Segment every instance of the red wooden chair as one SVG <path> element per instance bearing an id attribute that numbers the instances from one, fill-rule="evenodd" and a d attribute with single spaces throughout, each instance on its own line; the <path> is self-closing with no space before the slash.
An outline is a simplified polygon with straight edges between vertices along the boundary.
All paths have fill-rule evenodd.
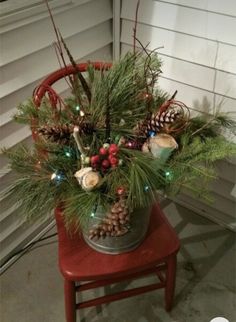
<path id="1" fill-rule="evenodd" d="M 171 310 L 173 301 L 175 285 L 176 269 L 176 256 L 180 246 L 179 240 L 170 224 L 168 222 L 158 204 L 155 204 L 152 209 L 149 229 L 146 238 L 138 248 L 130 252 L 117 255 L 110 255 L 97 252 L 88 246 L 84 241 L 80 234 L 69 236 L 66 231 L 63 222 L 61 209 L 57 208 L 55 212 L 58 234 L 59 262 L 60 270 L 64 278 L 64 290 L 66 318 L 67 322 L 76 322 L 76 310 L 99 305 L 139 294 L 161 288 L 165 288 L 165 307 L 167 311 Z M 142 277 L 150 274 L 154 274 L 158 277 L 156 283 L 107 295 L 87 301 L 76 303 L 76 292 L 82 292 L 91 289 Z M 38 107 L 43 97 L 47 91 L 50 99 L 54 99 L 49 90 L 52 84 L 63 77 L 67 74 L 76 74 L 76 69 L 69 67 L 57 71 L 53 73 L 46 78 L 34 93 L 34 101 Z M 78 64 L 78 67 L 81 72 L 86 70 L 87 64 Z M 99 69 L 103 64 L 94 62 L 94 66 Z M 76 282 L 80 282 L 80 286 L 76 286 Z"/>
<path id="2" fill-rule="evenodd" d="M 161 288 L 165 288 L 165 307 L 167 311 L 171 310 L 174 296 L 176 269 L 176 255 L 179 249 L 179 241 L 173 229 L 168 222 L 158 204 L 153 206 L 149 230 L 145 240 L 137 249 L 127 253 L 116 255 L 109 255 L 99 253 L 88 246 L 80 235 L 69 237 L 65 229 L 62 218 L 60 209 L 56 209 L 55 214 L 57 223 L 59 246 L 59 266 L 64 279 L 65 310 L 67 322 L 76 322 L 76 310 L 102 304 L 147 292 Z M 76 292 L 82 292 L 87 290 L 137 278 L 151 274 L 155 274 L 158 279 L 156 283 L 107 295 L 80 303 L 76 303 Z M 76 286 L 76 282 L 80 282 L 81 286 Z"/>

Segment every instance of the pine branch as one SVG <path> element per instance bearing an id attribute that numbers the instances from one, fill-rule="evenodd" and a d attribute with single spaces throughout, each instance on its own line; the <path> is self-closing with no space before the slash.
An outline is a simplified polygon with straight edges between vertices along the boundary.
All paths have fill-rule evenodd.
<path id="1" fill-rule="evenodd" d="M 109 94 L 108 92 L 107 98 L 106 113 L 106 117 L 105 122 L 106 132 L 105 136 L 106 138 L 106 142 L 110 143 L 111 128 L 110 117 L 110 107 L 109 98 Z"/>
<path id="2" fill-rule="evenodd" d="M 191 137 L 196 136 L 196 134 L 203 134 L 213 136 L 218 136 L 222 130 L 223 129 L 228 129 L 233 133 L 235 133 L 236 129 L 236 121 L 229 117 L 227 114 L 218 112 L 214 115 L 213 116 L 209 114 L 209 115 L 198 116 L 194 118 L 190 119 L 189 128 L 190 132 L 191 130 Z"/>

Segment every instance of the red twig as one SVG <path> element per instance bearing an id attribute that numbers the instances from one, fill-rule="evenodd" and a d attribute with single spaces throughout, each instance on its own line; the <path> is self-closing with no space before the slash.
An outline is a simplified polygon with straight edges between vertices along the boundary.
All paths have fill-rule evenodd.
<path id="1" fill-rule="evenodd" d="M 172 103 L 176 103 L 174 104 L 178 105 L 176 102 L 180 103 L 178 102 L 180 101 L 174 101 L 174 99 L 177 93 L 177 90 L 176 90 L 170 99 L 164 102 L 160 107 L 159 111 L 159 115 L 166 111 Z M 182 104 L 184 104 L 183 102 Z"/>
<path id="2" fill-rule="evenodd" d="M 85 79 L 82 74 L 77 67 L 76 63 L 73 58 L 73 57 L 70 52 L 61 34 L 59 32 L 60 36 L 60 40 L 63 45 L 66 52 L 73 67 L 77 70 L 77 74 L 81 84 L 88 99 L 89 104 L 91 101 L 91 92 L 89 87 Z"/>
<path id="3" fill-rule="evenodd" d="M 138 0 L 136 8 L 135 18 L 135 22 L 133 30 L 133 52 L 135 55 L 136 49 L 136 39 L 137 27 L 138 13 L 140 2 L 140 0 Z"/>
<path id="4" fill-rule="evenodd" d="M 54 47 L 58 62 L 61 69 L 62 69 L 62 65 L 60 60 L 58 47 L 57 43 L 53 43 L 54 46 L 52 47 Z M 73 88 L 71 84 L 72 83 L 68 81 L 66 76 L 64 76 L 64 78 L 67 84 L 72 91 L 73 89 Z"/>
<path id="5" fill-rule="evenodd" d="M 152 50 L 151 51 L 147 49 L 150 43 L 148 43 L 145 47 L 138 38 L 135 38 L 136 40 L 140 45 L 143 51 L 146 53 L 147 57 L 145 62 L 145 66 L 144 67 L 146 71 L 145 76 L 147 72 L 147 69 L 149 69 L 149 70 L 153 77 L 154 74 L 150 66 L 151 59 L 151 55 L 156 51 L 162 48 L 164 48 L 163 46 L 157 47 Z M 158 76 L 157 72 L 156 74 L 155 72 L 156 76 Z M 148 65 L 147 63 L 148 60 Z"/>
<path id="6" fill-rule="evenodd" d="M 62 48 L 60 39 L 59 34 L 58 28 L 57 28 L 51 11 L 50 7 L 48 3 L 48 0 L 45 0 L 46 5 L 49 13 L 50 19 L 52 23 L 54 31 L 56 36 L 57 42 L 55 44 L 55 48 L 57 49 L 62 61 L 65 68 L 67 68 L 67 65 L 64 57 L 63 50 Z M 70 81 L 71 85 L 70 88 L 73 88 L 73 80 L 68 74 L 68 77 Z M 59 57 L 58 54 L 57 56 Z M 60 62 L 59 64 L 61 65 Z"/>

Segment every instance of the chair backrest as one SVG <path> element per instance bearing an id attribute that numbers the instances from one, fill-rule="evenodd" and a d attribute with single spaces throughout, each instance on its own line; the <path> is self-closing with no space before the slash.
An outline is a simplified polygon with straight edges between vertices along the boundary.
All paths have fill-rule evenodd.
<path id="1" fill-rule="evenodd" d="M 76 65 L 76 69 L 73 65 L 69 65 L 63 68 L 57 70 L 48 75 L 42 82 L 35 90 L 33 94 L 33 100 L 37 108 L 38 107 L 39 107 L 41 103 L 42 99 L 45 95 L 47 92 L 49 95 L 49 100 L 51 101 L 53 108 L 55 104 L 55 97 L 53 96 L 54 90 L 50 91 L 52 85 L 56 83 L 57 81 L 66 77 L 70 75 L 75 75 L 79 72 L 86 72 L 87 69 L 89 65 L 93 65 L 96 70 L 105 70 L 109 69 L 112 65 L 111 63 L 97 62 L 91 62 L 87 63 L 80 63 Z"/>
<path id="2" fill-rule="evenodd" d="M 41 104 L 43 97 L 47 94 L 52 107 L 53 108 L 57 107 L 58 100 L 60 97 L 52 87 L 56 82 L 68 76 L 75 76 L 78 72 L 82 73 L 87 71 L 88 66 L 93 66 L 97 70 L 105 70 L 109 69 L 112 65 L 112 63 L 96 62 L 90 62 L 86 63 L 80 63 L 75 66 L 69 65 L 59 69 L 53 72 L 46 77 L 38 87 L 34 90 L 33 95 L 33 101 L 36 107 L 39 108 Z M 35 119 L 31 121 L 31 127 L 33 140 L 36 141 L 38 137 L 38 133 L 35 129 L 37 126 L 37 120 Z"/>

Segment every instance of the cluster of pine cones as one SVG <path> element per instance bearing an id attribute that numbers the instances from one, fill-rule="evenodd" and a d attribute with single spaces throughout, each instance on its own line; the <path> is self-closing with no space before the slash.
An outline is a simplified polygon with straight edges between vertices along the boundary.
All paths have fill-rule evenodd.
<path id="1" fill-rule="evenodd" d="M 111 208 L 110 211 L 106 216 L 106 217 L 102 219 L 100 224 L 99 224 L 89 231 L 89 238 L 92 239 L 99 239 L 100 237 L 105 238 L 106 236 L 110 236 L 114 237 L 117 236 L 121 236 L 127 233 L 129 229 L 128 228 L 130 220 L 130 218 L 127 206 L 125 200 L 121 199 L 115 203 Z"/>

